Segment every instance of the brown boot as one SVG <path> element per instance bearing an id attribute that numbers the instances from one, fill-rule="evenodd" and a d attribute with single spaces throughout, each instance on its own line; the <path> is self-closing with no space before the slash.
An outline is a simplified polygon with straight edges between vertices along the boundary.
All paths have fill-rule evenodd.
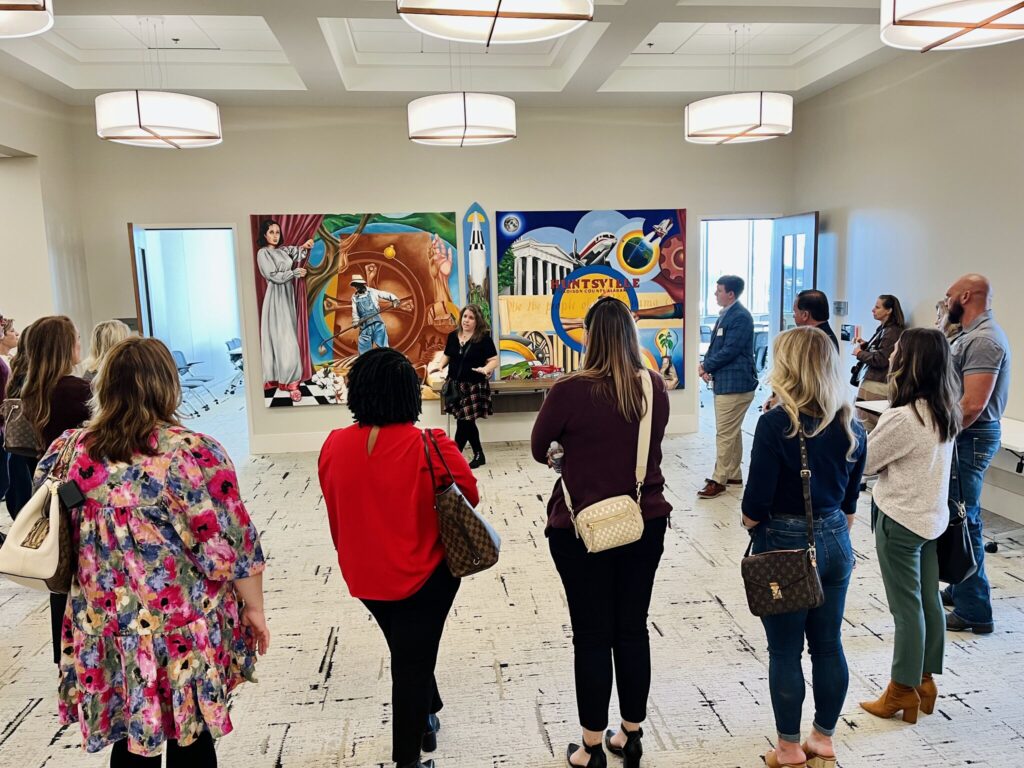
<path id="1" fill-rule="evenodd" d="M 920 707 L 921 712 L 929 715 L 933 713 L 937 697 L 937 687 L 931 675 L 928 674 L 923 677 L 920 685 L 915 688 L 921 700 Z"/>
<path id="2" fill-rule="evenodd" d="M 904 722 L 912 724 L 917 722 L 921 699 L 915 688 L 899 684 L 891 681 L 887 688 L 878 700 L 870 702 L 861 702 L 860 705 L 864 710 L 877 717 L 884 718 L 891 718 L 898 712 L 902 710 L 903 714 L 902 718 Z"/>

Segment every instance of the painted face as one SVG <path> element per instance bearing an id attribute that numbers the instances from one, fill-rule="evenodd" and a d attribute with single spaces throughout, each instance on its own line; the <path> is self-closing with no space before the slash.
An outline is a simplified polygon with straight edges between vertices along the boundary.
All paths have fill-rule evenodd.
<path id="1" fill-rule="evenodd" d="M 281 238 L 281 232 L 280 227 L 276 224 L 272 224 L 268 229 L 265 235 L 265 239 L 269 245 L 274 246 L 279 245 Z"/>
<path id="2" fill-rule="evenodd" d="M 885 307 L 882 299 L 878 299 L 872 311 L 872 315 L 875 320 L 884 324 L 888 320 L 892 313 L 892 310 Z"/>
<path id="3" fill-rule="evenodd" d="M 475 332 L 477 323 L 474 313 L 471 311 L 465 311 L 462 316 L 461 325 L 464 332 L 468 334 Z"/>

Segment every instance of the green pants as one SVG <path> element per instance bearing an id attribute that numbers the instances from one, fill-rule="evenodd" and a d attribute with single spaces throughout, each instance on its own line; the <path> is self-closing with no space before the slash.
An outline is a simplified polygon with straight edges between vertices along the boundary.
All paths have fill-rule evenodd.
<path id="1" fill-rule="evenodd" d="M 895 642 L 891 675 L 892 681 L 907 686 L 920 686 L 923 673 L 941 674 L 944 653 L 945 619 L 939 589 L 939 575 L 936 542 L 924 539 L 885 515 L 878 507 L 873 505 L 873 519 L 879 563 L 888 603 L 895 622 Z"/>

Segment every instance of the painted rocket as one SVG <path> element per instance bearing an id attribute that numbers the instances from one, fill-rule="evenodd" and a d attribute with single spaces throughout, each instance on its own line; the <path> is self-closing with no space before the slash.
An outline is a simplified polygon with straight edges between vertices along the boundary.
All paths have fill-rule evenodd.
<path id="1" fill-rule="evenodd" d="M 660 242 L 672 227 L 672 223 L 670 219 L 665 219 L 653 227 L 653 231 L 649 233 L 644 238 L 653 245 Z"/>
<path id="2" fill-rule="evenodd" d="M 487 256 L 483 234 L 481 226 L 485 219 L 481 214 L 474 212 L 468 218 L 472 225 L 469 252 L 469 280 L 471 284 L 480 287 L 484 286 L 487 270 Z"/>

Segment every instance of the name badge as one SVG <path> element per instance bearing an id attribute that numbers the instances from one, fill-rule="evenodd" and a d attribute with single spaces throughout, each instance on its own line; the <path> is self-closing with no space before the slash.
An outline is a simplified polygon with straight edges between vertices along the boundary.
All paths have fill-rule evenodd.
<path id="1" fill-rule="evenodd" d="M 724 329 L 720 328 L 719 328 L 716 335 L 720 337 L 723 336 L 724 336 Z"/>

